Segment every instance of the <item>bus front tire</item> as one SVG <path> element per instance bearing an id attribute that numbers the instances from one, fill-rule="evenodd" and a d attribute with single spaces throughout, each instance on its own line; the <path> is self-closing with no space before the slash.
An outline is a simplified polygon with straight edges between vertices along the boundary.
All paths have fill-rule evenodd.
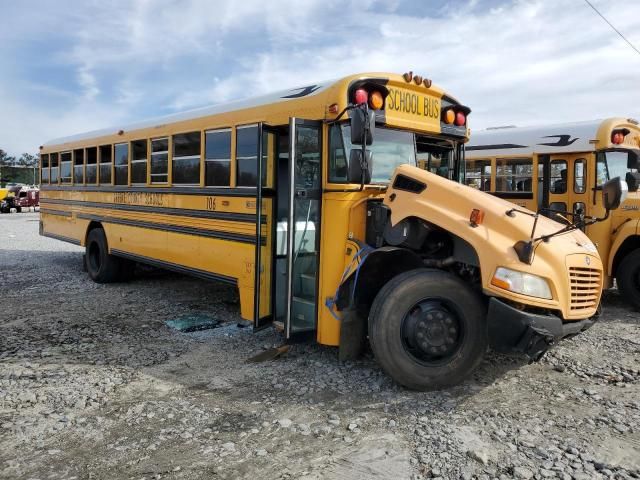
<path id="1" fill-rule="evenodd" d="M 617 271 L 616 278 L 618 288 L 625 300 L 635 307 L 636 309 L 640 309 L 640 249 L 637 249 L 622 259 Z"/>
<path id="2" fill-rule="evenodd" d="M 417 269 L 396 276 L 381 289 L 374 300 L 369 317 L 369 336 L 372 349 L 377 360 L 385 371 L 397 382 L 408 388 L 421 391 L 452 386 L 461 383 L 480 363 L 488 347 L 488 336 L 485 306 L 480 296 L 461 280 L 448 272 L 428 269 Z"/>
<path id="3" fill-rule="evenodd" d="M 98 283 L 110 283 L 122 280 L 126 276 L 125 263 L 115 256 L 108 253 L 108 245 L 105 233 L 102 228 L 95 228 L 88 233 L 86 247 L 86 268 L 89 275 L 92 280 Z"/>

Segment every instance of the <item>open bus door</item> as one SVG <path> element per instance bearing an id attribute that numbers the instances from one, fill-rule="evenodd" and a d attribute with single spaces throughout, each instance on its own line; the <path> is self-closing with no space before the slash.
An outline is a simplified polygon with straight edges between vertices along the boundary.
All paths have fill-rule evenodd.
<path id="1" fill-rule="evenodd" d="M 322 194 L 321 174 L 322 170 L 322 122 L 291 118 L 289 128 L 283 127 L 276 128 L 261 125 L 261 143 L 259 155 L 258 175 L 262 180 L 257 189 L 257 199 L 254 310 L 254 329 L 260 329 L 275 321 L 282 324 L 286 338 L 301 338 L 313 335 L 317 327 L 320 230 L 320 214 Z"/>
<path id="2" fill-rule="evenodd" d="M 275 228 L 275 175 L 277 152 L 277 136 L 274 130 L 260 123 L 260 136 L 257 171 L 256 214 L 256 232 L 254 300 L 254 330 L 259 330 L 269 325 L 273 322 L 275 314 L 275 271 L 274 264 L 276 243 Z"/>
<path id="3" fill-rule="evenodd" d="M 320 220 L 322 193 L 322 122 L 290 118 L 289 125 L 289 212 L 287 226 L 287 285 L 286 308 L 284 326 L 286 338 L 311 335 L 317 329 L 320 231 Z"/>

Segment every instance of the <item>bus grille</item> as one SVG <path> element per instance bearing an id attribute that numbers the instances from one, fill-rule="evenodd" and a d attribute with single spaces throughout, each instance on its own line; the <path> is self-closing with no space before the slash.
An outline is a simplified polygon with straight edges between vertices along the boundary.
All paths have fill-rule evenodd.
<path id="1" fill-rule="evenodd" d="M 601 289 L 601 271 L 598 269 L 578 267 L 569 267 L 569 273 L 571 288 L 571 302 L 570 307 L 572 312 L 577 312 L 596 308 L 600 297 Z"/>

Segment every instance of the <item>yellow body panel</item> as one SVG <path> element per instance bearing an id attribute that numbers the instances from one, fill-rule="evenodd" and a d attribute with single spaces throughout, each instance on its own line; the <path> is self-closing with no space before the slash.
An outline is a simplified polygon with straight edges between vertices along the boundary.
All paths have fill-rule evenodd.
<path id="1" fill-rule="evenodd" d="M 520 214 L 510 217 L 505 213 L 515 205 L 504 200 L 490 196 L 473 188 L 453 182 L 421 169 L 406 165 L 398 168 L 395 174 L 402 174 L 426 183 L 428 187 L 420 195 L 390 188 L 385 195 L 385 202 L 391 209 L 392 225 L 407 217 L 423 218 L 465 240 L 476 250 L 480 264 L 483 291 L 488 295 L 502 297 L 521 304 L 560 311 L 564 319 L 581 319 L 595 314 L 595 307 L 589 311 L 573 312 L 570 307 L 571 296 L 568 270 L 569 266 L 589 267 L 602 272 L 602 264 L 589 239 L 581 231 L 574 231 L 539 244 L 532 264 L 528 265 L 519 261 L 513 247 L 517 240 L 528 240 L 534 222 L 531 217 Z M 517 294 L 492 285 L 491 280 L 498 267 L 504 267 L 542 277 L 547 280 L 552 289 L 553 299 L 549 300 Z M 543 217 L 538 220 L 537 235 L 549 234 L 560 229 L 561 224 Z M 474 227 L 470 223 L 470 214 L 474 208 L 481 209 L 486 213 L 482 224 Z"/>

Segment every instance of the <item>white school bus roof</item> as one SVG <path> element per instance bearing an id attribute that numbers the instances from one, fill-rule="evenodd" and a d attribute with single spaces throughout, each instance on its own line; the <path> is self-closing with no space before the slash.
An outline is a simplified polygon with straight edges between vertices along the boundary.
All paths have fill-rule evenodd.
<path id="1" fill-rule="evenodd" d="M 334 80 L 319 82 L 255 97 L 204 107 L 129 124 L 54 139 L 43 144 L 42 153 L 46 153 L 99 144 L 124 142 L 140 138 L 184 132 L 190 129 L 215 128 L 234 125 L 267 122 L 275 125 L 286 124 L 289 117 L 294 116 L 307 119 L 326 120 L 334 118 L 336 114 L 329 111 L 329 106 L 335 104 L 340 112 L 348 103 L 348 92 L 358 82 L 374 82 L 387 88 L 396 95 L 385 104 L 386 124 L 398 127 L 451 135 L 467 140 L 469 131 L 466 126 L 454 131 L 443 128 L 440 121 L 442 108 L 452 106 L 468 112 L 467 108 L 435 84 L 424 85 L 409 81 L 399 74 L 378 72 L 356 74 Z"/>
<path id="2" fill-rule="evenodd" d="M 466 148 L 466 158 L 474 158 L 500 156 L 516 156 L 551 153 L 587 152 L 611 148 L 629 148 L 636 149 L 640 148 L 640 129 L 636 120 L 622 118 L 610 118 L 605 119 L 571 123 L 525 127 L 501 127 L 478 131 L 474 131 Z M 630 131 L 625 137 L 624 143 L 619 145 L 611 143 L 611 135 L 614 130 L 626 130 Z"/>

